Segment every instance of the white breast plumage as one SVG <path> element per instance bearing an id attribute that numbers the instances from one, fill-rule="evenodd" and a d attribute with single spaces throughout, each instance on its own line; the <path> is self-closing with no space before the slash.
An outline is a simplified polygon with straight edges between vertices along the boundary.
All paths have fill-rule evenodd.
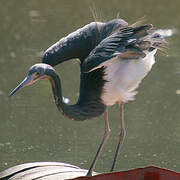
<path id="1" fill-rule="evenodd" d="M 110 106 L 114 104 L 118 101 L 121 101 L 126 102 L 130 100 L 133 100 L 137 92 L 135 91 L 134 91 L 142 80 L 148 73 L 151 70 L 152 66 L 155 62 L 154 56 L 156 52 L 156 50 L 151 51 L 153 52 L 148 52 L 145 58 L 141 59 L 133 60 L 134 59 L 128 60 L 123 60 L 116 58 L 113 59 L 108 61 L 103 64 L 106 68 L 105 73 L 105 77 L 104 77 L 107 81 L 104 86 L 104 90 L 102 95 L 101 98 L 103 101 L 105 105 Z"/>

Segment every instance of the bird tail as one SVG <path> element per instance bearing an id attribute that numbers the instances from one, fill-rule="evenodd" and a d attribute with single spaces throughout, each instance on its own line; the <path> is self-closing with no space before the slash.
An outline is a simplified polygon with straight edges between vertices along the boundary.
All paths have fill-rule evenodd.
<path id="1" fill-rule="evenodd" d="M 153 25 L 151 24 L 139 25 L 139 23 L 132 24 L 134 25 L 129 26 L 130 30 L 134 33 L 128 39 L 127 37 L 126 51 L 122 53 L 122 52 L 118 54 L 118 58 L 119 57 L 122 59 L 133 59 L 144 58 L 147 54 L 149 52 L 153 51 L 154 49 L 158 49 L 162 51 L 163 51 L 166 49 L 167 45 L 167 38 L 172 36 L 174 34 L 174 30 L 170 29 L 163 29 L 153 30 Z M 124 28 L 124 30 L 122 29 L 121 31 L 125 31 L 124 34 L 129 30 L 128 28 Z"/>
<path id="2" fill-rule="evenodd" d="M 174 34 L 174 30 L 170 29 L 163 29 L 153 30 L 153 28 L 152 24 L 146 24 L 148 25 L 137 26 L 139 27 L 134 27 L 134 31 L 133 29 L 136 39 L 136 43 L 133 45 L 138 48 L 140 49 L 138 50 L 145 52 L 143 51 L 147 51 L 149 52 L 155 49 L 159 49 L 162 50 L 167 47 L 167 38 L 172 36 Z"/>

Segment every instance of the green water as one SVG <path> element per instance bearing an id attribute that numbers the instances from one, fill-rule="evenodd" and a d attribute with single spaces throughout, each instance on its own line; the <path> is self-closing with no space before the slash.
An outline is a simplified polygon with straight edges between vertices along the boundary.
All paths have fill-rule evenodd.
<path id="1" fill-rule="evenodd" d="M 0 0 L 0 48 L 0 170 L 25 162 L 52 161 L 64 162 L 76 165 L 82 168 L 88 168 L 94 156 L 98 146 L 104 133 L 104 123 L 103 116 L 88 121 L 80 122 L 74 122 L 66 118 L 59 113 L 54 103 L 50 85 L 48 81 L 44 80 L 22 90 L 10 99 L 7 98 L 8 94 L 25 77 L 26 73 L 30 66 L 41 61 L 41 53 L 60 38 L 94 20 L 90 8 L 96 9 L 98 21 L 104 21 L 109 20 L 114 18 L 118 15 L 130 23 L 134 23 L 138 19 L 145 16 L 146 22 L 151 23 L 157 28 L 175 28 L 177 33 L 170 39 L 166 53 L 159 52 L 156 56 L 156 63 L 150 73 L 141 84 L 138 90 L 138 94 L 136 100 L 125 105 L 125 118 L 127 134 L 117 162 L 116 170 L 122 170 L 153 165 L 178 171 L 180 170 L 180 99 L 179 93 L 180 85 L 180 38 L 178 30 L 180 27 L 180 0 L 175 0 L 171 1 L 167 0 L 125 0 L 100 0 L 96 1 L 68 0 L 32 0 L 28 1 L 22 0 L 15 1 L 5 0 Z M 110 108 L 109 115 L 111 131 L 111 135 L 96 166 L 96 172 L 109 171 L 118 139 L 120 123 L 119 122 L 119 112 L 118 105 Z M 77 100 L 79 84 L 79 64 L 74 61 L 69 61 L 55 67 L 62 80 L 63 92 L 64 96 L 69 98 L 72 104 Z"/>

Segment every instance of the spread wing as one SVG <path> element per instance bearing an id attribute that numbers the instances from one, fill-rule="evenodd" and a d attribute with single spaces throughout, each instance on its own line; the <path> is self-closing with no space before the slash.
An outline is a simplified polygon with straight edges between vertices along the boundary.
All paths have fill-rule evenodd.
<path id="1" fill-rule="evenodd" d="M 148 35 L 148 30 L 152 29 L 152 25 L 145 25 L 134 28 L 132 27 L 126 27 L 121 29 L 105 39 L 94 49 L 93 49 L 89 55 L 84 61 L 81 66 L 81 71 L 84 72 L 89 72 L 101 67 L 106 63 L 111 63 L 112 60 L 115 60 L 115 57 L 118 57 L 122 59 L 137 59 L 143 57 L 145 57 L 145 53 L 142 51 L 149 48 L 150 44 L 148 44 L 148 41 L 141 41 L 142 38 Z"/>
<path id="2" fill-rule="evenodd" d="M 67 60 L 74 58 L 78 58 L 82 63 L 84 60 L 89 54 L 103 39 L 107 37 L 118 29 L 123 27 L 127 27 L 128 23 L 121 19 L 115 19 L 105 23 L 99 22 L 93 22 L 79 29 L 65 37 L 61 39 L 45 51 L 42 58 L 42 63 L 51 64 L 49 65 L 54 66 Z"/>

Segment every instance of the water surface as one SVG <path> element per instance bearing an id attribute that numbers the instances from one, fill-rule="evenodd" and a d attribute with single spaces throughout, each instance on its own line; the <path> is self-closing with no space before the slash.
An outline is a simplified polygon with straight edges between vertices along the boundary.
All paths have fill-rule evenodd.
<path id="1" fill-rule="evenodd" d="M 156 63 L 149 75 L 147 76 L 138 89 L 138 93 L 136 100 L 125 105 L 125 119 L 127 131 L 127 135 L 118 160 L 116 170 L 122 170 L 153 165 L 178 171 L 180 167 L 180 97 L 179 93 L 180 85 L 180 38 L 178 30 L 180 27 L 180 0 L 171 1 L 167 0 L 152 1 L 142 0 L 137 1 L 129 0 L 106 0 L 92 1 L 72 0 L 53 0 L 49 1 L 35 0 L 28 1 L 22 0 L 16 1 L 0 0 L 0 37 L 1 41 L 0 52 L 0 154 L 0 170 L 19 164 L 26 162 L 49 161 L 54 161 L 70 163 L 84 168 L 88 168 L 100 142 L 104 131 L 104 123 L 103 116 L 88 121 L 80 122 L 74 122 L 66 118 L 59 113 L 54 103 L 50 85 L 48 81 L 44 80 L 22 90 L 11 99 L 6 98 L 10 91 L 25 77 L 26 73 L 30 66 L 41 61 L 41 53 L 60 38 L 94 20 L 89 7 L 96 7 L 97 16 L 99 21 L 106 21 L 118 16 L 133 24 L 137 19 L 145 16 L 146 22 L 151 23 L 157 28 L 177 28 L 177 33 L 170 41 L 166 53 L 158 52 L 156 56 Z M 120 125 L 119 120 L 119 110 L 117 105 L 110 109 L 109 115 L 111 131 L 111 135 L 97 164 L 96 171 L 108 171 L 111 165 L 118 138 Z M 64 96 L 69 98 L 71 103 L 75 103 L 78 97 L 79 79 L 79 63 L 74 61 L 70 61 L 57 66 L 56 69 L 62 80 L 63 92 Z"/>

